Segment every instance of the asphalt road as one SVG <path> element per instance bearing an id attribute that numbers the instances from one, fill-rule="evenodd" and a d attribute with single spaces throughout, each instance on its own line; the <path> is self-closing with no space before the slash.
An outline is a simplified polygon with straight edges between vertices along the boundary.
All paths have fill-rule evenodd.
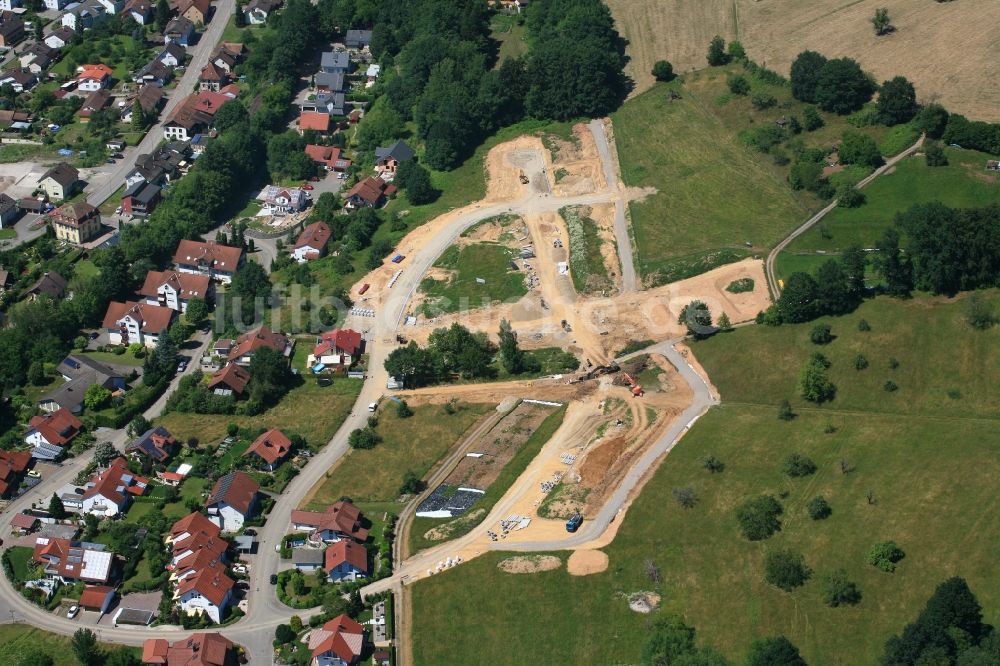
<path id="1" fill-rule="evenodd" d="M 781 289 L 776 276 L 776 260 L 781 251 L 792 241 L 812 227 L 837 206 L 838 200 L 835 199 L 829 204 L 809 219 L 774 247 L 767 256 L 765 264 L 766 275 L 772 295 L 775 301 L 781 296 Z M 910 155 L 921 147 L 925 138 L 923 134 L 914 145 L 888 160 L 885 164 L 860 181 L 856 187 L 861 189 L 896 165 L 901 160 Z"/>
<path id="2" fill-rule="evenodd" d="M 614 232 L 620 260 L 622 273 L 622 293 L 636 292 L 637 282 L 634 264 L 634 256 L 626 218 L 626 199 L 624 193 L 619 186 L 619 180 L 611 154 L 611 149 L 608 142 L 603 121 L 599 120 L 594 120 L 587 124 L 594 138 L 597 149 L 601 159 L 606 181 L 609 187 L 619 191 L 619 195 L 615 201 L 615 211 Z"/>
<path id="3" fill-rule="evenodd" d="M 163 138 L 163 125 L 174 109 L 185 97 L 196 89 L 200 72 L 207 63 L 210 55 L 220 40 L 229 18 L 234 12 L 235 0 L 219 0 L 215 5 L 214 15 L 195 47 L 187 49 L 192 58 L 173 92 L 169 96 L 161 113 L 159 122 L 150 128 L 140 143 L 129 151 L 116 165 L 105 182 L 87 194 L 87 202 L 98 207 L 113 196 L 116 191 L 123 185 L 126 177 L 133 168 L 138 154 L 151 153 Z"/>

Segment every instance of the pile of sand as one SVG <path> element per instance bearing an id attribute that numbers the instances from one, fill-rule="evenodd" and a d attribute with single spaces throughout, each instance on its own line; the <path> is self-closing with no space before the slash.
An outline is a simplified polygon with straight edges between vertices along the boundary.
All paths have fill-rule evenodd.
<path id="1" fill-rule="evenodd" d="M 529 574 L 552 570 L 559 568 L 562 563 L 559 557 L 548 555 L 532 555 L 530 556 L 517 556 L 505 559 L 499 562 L 497 566 L 502 571 L 513 574 Z"/>
<path id="2" fill-rule="evenodd" d="M 572 575 L 581 576 L 603 572 L 607 569 L 609 562 L 607 554 L 602 551 L 596 550 L 577 550 L 572 553 L 568 560 L 567 565 L 568 572 Z"/>
<path id="3" fill-rule="evenodd" d="M 657 609 L 660 605 L 661 597 L 657 592 L 636 592 L 628 597 L 628 601 L 630 609 L 635 612 L 644 614 L 648 614 Z"/>

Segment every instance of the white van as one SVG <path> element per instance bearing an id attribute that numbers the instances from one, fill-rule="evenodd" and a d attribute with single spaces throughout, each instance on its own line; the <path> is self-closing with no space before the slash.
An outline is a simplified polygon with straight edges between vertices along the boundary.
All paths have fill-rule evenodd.
<path id="1" fill-rule="evenodd" d="M 371 412 L 375 412 L 377 409 L 378 405 L 378 401 L 373 401 L 375 402 L 370 403 L 368 407 L 368 411 Z"/>

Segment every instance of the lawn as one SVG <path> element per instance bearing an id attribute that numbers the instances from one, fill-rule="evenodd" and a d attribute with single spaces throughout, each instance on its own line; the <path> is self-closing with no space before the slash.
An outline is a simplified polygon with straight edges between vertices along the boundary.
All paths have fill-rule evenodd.
<path id="1" fill-rule="evenodd" d="M 252 416 L 194 414 L 171 412 L 157 419 L 157 424 L 166 426 L 181 442 L 195 436 L 203 444 L 217 442 L 225 437 L 228 424 L 234 423 L 247 428 L 278 428 L 300 433 L 312 446 L 321 446 L 330 440 L 350 411 L 361 388 L 363 382 L 347 379 L 335 379 L 330 387 L 319 387 L 312 378 L 306 377 L 301 385 L 293 389 L 275 406 L 260 415 Z"/>
<path id="2" fill-rule="evenodd" d="M 638 271 L 646 282 L 660 284 L 697 274 L 773 245 L 807 217 L 807 208 L 795 198 L 786 183 L 762 163 L 764 157 L 739 144 L 734 130 L 725 125 L 706 102 L 678 83 L 657 86 L 626 103 L 612 115 L 623 179 L 626 185 L 656 188 L 656 193 L 630 205 Z M 672 89 L 678 91 L 681 99 L 671 100 L 667 93 Z M 753 243 L 752 251 L 744 243 Z"/>
<path id="3" fill-rule="evenodd" d="M 31 570 L 35 565 L 33 561 L 33 548 L 24 546 L 14 546 L 9 549 L 9 557 L 14 575 L 15 581 L 23 581 L 28 579 Z"/>
<path id="4" fill-rule="evenodd" d="M 460 403 L 456 413 L 448 415 L 441 404 L 412 405 L 413 415 L 406 419 L 398 418 L 395 401 L 385 401 L 378 413 L 379 422 L 376 430 L 383 440 L 372 450 L 353 450 L 342 459 L 310 493 L 305 508 L 321 510 L 344 495 L 358 502 L 381 502 L 397 500 L 404 473 L 411 470 L 422 477 L 454 446 L 464 433 L 485 414 L 493 409 L 495 405 L 480 403 Z"/>
<path id="5" fill-rule="evenodd" d="M 680 613 L 697 629 L 699 640 L 738 660 L 753 639 L 783 633 L 799 647 L 810 665 L 875 663 L 886 639 L 913 619 L 936 585 L 950 575 L 964 575 L 984 607 L 986 623 L 1000 622 L 1000 574 L 993 559 L 1000 542 L 1000 518 L 981 507 L 992 505 L 1000 466 L 1000 442 L 997 438 L 998 391 L 987 379 L 996 374 L 998 331 L 973 332 L 962 324 L 961 304 L 920 297 L 906 303 L 882 299 L 832 323 L 838 338 L 822 350 L 833 362 L 831 376 L 841 391 L 829 408 L 813 409 L 793 399 L 798 366 L 816 347 L 807 341 L 810 325 L 746 328 L 696 344 L 693 350 L 721 392 L 723 404 L 709 412 L 678 445 L 633 504 L 609 552 L 609 571 L 584 578 L 570 576 L 562 569 L 526 577 L 503 574 L 494 566 L 505 555 L 494 553 L 414 585 L 415 663 L 636 663 L 647 635 L 649 618 L 630 612 L 623 597 L 647 589 L 663 595 L 663 611 Z M 765 542 L 749 542 L 738 535 L 733 507 L 765 492 L 781 497 L 783 530 Z M 788 594 L 762 582 L 763 554 L 780 546 L 801 552 L 814 575 L 803 587 Z M 821 578 L 842 567 L 864 595 L 858 607 L 829 608 L 821 602 Z M 866 563 L 866 553 L 875 541 L 895 539 L 907 554 L 894 574 L 881 573 Z M 815 475 L 793 480 L 780 473 L 781 461 L 792 452 L 810 456 L 819 468 Z M 831 518 L 814 522 L 804 513 L 807 501 L 822 494 L 834 509 Z M 681 509 L 671 497 L 674 487 L 692 487 L 700 501 L 693 509 Z M 799 415 L 789 423 L 776 419 L 776 402 L 787 394 Z M 865 372 L 843 368 L 858 348 L 873 362 Z M 722 474 L 708 474 L 700 460 L 713 454 L 726 464 Z M 881 390 L 881 380 L 896 375 L 902 400 Z M 647 558 L 661 570 L 662 583 L 651 583 L 644 572 Z M 941 393 L 948 384 L 962 387 L 963 398 L 951 399 Z M 889 372 L 884 359 L 891 352 L 900 366 Z M 872 325 L 870 333 L 856 331 L 862 316 Z M 849 461 L 849 473 L 841 473 L 840 460 Z"/>
<path id="6" fill-rule="evenodd" d="M 16 238 L 17 234 L 15 229 L 6 228 L 4 229 L 0 229 L 0 240 L 10 240 Z"/>
<path id="7" fill-rule="evenodd" d="M 453 245 L 446 250 L 434 265 L 455 272 L 449 277 L 440 281 L 426 276 L 419 287 L 427 297 L 422 309 L 426 316 L 472 309 L 498 302 L 515 302 L 527 293 L 523 273 L 511 269 L 511 263 L 515 256 L 514 251 L 498 243 L 482 242 L 460 247 Z"/>
<path id="8" fill-rule="evenodd" d="M 7 624 L 0 626 L 0 664 L 19 664 L 25 656 L 44 654 L 51 658 L 53 666 L 78 666 L 79 663 L 74 654 L 71 645 L 71 637 L 54 634 L 29 625 L 19 624 Z M 100 644 L 105 651 L 124 649 L 134 653 L 137 662 L 142 649 L 125 647 L 109 644 Z M 34 661 L 24 663 L 39 663 Z"/>
<path id="9" fill-rule="evenodd" d="M 1000 174 L 988 172 L 983 168 L 989 155 L 975 151 L 945 148 L 949 164 L 943 167 L 928 167 L 922 155 L 901 161 L 892 173 L 881 176 L 864 189 L 867 203 L 855 209 L 836 208 L 814 227 L 796 239 L 788 247 L 785 253 L 824 251 L 837 251 L 853 244 L 871 248 L 897 215 L 915 204 L 937 201 L 953 207 L 978 207 L 1000 202 Z"/>
<path id="10" fill-rule="evenodd" d="M 143 365 L 144 359 L 140 359 L 127 352 L 123 354 L 116 354 L 109 352 L 87 351 L 89 352 L 76 352 L 77 355 L 84 356 L 100 362 L 114 365 L 133 366 L 139 367 Z"/>
<path id="11" fill-rule="evenodd" d="M 491 38 L 499 42 L 499 54 L 497 65 L 507 58 L 515 58 L 527 54 L 528 46 L 525 40 L 526 29 L 523 23 L 518 23 L 518 16 L 512 15 L 497 14 L 492 17 L 491 24 Z"/>

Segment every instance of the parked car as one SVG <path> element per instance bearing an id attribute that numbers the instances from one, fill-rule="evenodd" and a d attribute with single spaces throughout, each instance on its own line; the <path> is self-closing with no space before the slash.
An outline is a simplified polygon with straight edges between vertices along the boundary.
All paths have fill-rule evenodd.
<path id="1" fill-rule="evenodd" d="M 302 185 L 302 189 L 308 191 L 314 190 L 313 186 L 307 182 Z"/>
<path id="2" fill-rule="evenodd" d="M 278 577 L 277 574 L 271 574 L 270 577 L 270 584 L 272 585 L 276 585 L 278 581 Z"/>
<path id="3" fill-rule="evenodd" d="M 34 478 L 41 478 L 41 473 L 36 470 L 32 469 L 27 472 L 27 476 Z"/>
<path id="4" fill-rule="evenodd" d="M 321 178 L 318 176 L 314 176 L 309 179 L 313 182 L 320 182 Z"/>
<path id="5" fill-rule="evenodd" d="M 253 529 L 251 528 L 247 528 L 243 531 L 245 535 L 253 536 L 257 536 L 257 532 Z"/>
<path id="6" fill-rule="evenodd" d="M 185 371 L 187 367 L 188 363 L 186 360 L 182 360 L 178 363 L 177 372 L 181 373 Z"/>
<path id="7" fill-rule="evenodd" d="M 72 619 L 76 617 L 80 609 L 78 605 L 72 605 L 67 613 L 67 618 Z"/>

